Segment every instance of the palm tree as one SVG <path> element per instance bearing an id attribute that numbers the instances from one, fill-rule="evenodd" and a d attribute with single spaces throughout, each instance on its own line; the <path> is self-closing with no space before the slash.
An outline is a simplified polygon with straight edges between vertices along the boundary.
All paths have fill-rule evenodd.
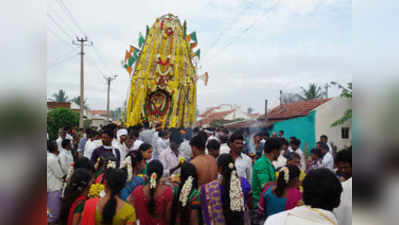
<path id="1" fill-rule="evenodd" d="M 55 93 L 51 96 L 53 97 L 52 100 L 56 102 L 68 102 L 69 100 L 68 96 L 67 96 L 65 91 L 63 89 L 59 89 L 58 93 Z"/>
<path id="2" fill-rule="evenodd" d="M 72 97 L 71 101 L 80 106 L 80 96 L 77 96 L 73 98 Z M 88 109 L 87 103 L 87 99 L 84 99 L 83 103 L 83 107 L 84 109 Z"/>
<path id="3" fill-rule="evenodd" d="M 317 85 L 318 84 L 312 83 L 310 83 L 308 89 L 306 89 L 303 87 L 301 87 L 302 93 L 304 95 L 300 95 L 300 98 L 305 101 L 313 99 L 322 99 L 324 95 L 324 92 L 322 91 L 322 87 Z"/>

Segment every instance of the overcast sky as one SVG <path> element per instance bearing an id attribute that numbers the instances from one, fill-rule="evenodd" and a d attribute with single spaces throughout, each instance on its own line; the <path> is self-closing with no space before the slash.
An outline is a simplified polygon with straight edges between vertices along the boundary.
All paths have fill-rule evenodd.
<path id="1" fill-rule="evenodd" d="M 204 86 L 203 81 L 198 81 L 198 106 L 201 110 L 224 103 L 240 105 L 244 111 L 250 106 L 260 113 L 264 108 L 264 100 L 269 99 L 269 108 L 278 104 L 279 91 L 297 93 L 301 86 L 307 87 L 309 83 L 314 82 L 323 86 L 332 80 L 344 84 L 352 81 L 351 64 L 352 2 L 347 0 L 239 0 L 183 1 L 179 0 L 139 1 L 47 0 L 47 22 L 48 26 L 47 41 L 47 96 L 49 97 L 59 89 L 64 89 L 69 97 L 79 96 L 80 70 L 79 48 L 71 44 L 72 38 L 86 34 L 95 46 L 86 48 L 85 63 L 85 93 L 90 109 L 106 109 L 106 86 L 102 72 L 107 76 L 117 74 L 118 78 L 111 84 L 111 110 L 121 106 L 127 95 L 129 79 L 127 72 L 122 68 L 120 63 L 129 44 L 137 45 L 139 32 L 145 33 L 146 24 L 152 26 L 157 17 L 170 12 L 178 16 L 181 21 L 188 20 L 188 32 L 196 31 L 201 51 L 200 73 L 209 72 L 208 86 Z M 333 87 L 329 88 L 329 97 L 339 95 L 339 89 Z"/>

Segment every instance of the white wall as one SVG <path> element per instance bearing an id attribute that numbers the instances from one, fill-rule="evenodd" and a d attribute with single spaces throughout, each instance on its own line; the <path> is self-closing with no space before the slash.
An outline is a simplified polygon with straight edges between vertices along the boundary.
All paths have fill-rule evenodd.
<path id="1" fill-rule="evenodd" d="M 351 99 L 344 98 L 340 97 L 336 97 L 316 108 L 315 124 L 315 128 L 316 140 L 319 141 L 320 136 L 324 134 L 328 136 L 328 142 L 330 143 L 332 142 L 338 147 L 337 150 L 341 150 L 346 147 L 352 146 L 352 119 L 348 120 L 343 124 L 335 127 L 331 127 L 331 124 L 343 116 L 345 112 L 348 108 L 352 107 L 352 103 Z M 341 127 L 349 127 L 349 139 L 342 139 L 341 132 Z"/>

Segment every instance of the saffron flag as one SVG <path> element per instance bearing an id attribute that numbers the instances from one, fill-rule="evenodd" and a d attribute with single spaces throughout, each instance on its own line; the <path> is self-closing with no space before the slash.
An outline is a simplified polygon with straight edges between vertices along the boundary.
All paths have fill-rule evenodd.
<path id="1" fill-rule="evenodd" d="M 195 49 L 193 48 L 197 47 L 198 43 L 196 42 L 192 43 L 190 43 L 190 44 L 191 49 Z"/>
<path id="2" fill-rule="evenodd" d="M 139 48 L 142 48 L 143 47 L 145 42 L 145 39 L 142 35 L 140 31 L 139 38 Z"/>
<path id="3" fill-rule="evenodd" d="M 126 50 L 125 57 L 125 61 L 126 61 L 130 58 L 131 54 L 131 53 Z"/>
<path id="4" fill-rule="evenodd" d="M 204 81 L 206 87 L 207 85 L 209 76 L 207 71 L 206 73 L 205 71 L 205 80 Z"/>
<path id="5" fill-rule="evenodd" d="M 130 75 L 132 71 L 132 67 L 130 66 L 126 68 L 129 74 Z"/>

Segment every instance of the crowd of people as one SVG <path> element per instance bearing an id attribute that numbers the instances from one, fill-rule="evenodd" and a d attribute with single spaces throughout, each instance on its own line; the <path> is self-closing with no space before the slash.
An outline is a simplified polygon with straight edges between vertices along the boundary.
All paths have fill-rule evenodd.
<path id="1" fill-rule="evenodd" d="M 300 149 L 301 142 L 297 137 L 284 138 L 284 131 L 270 135 L 266 130 L 249 135 L 243 130 L 230 131 L 226 129 L 173 128 L 163 129 L 159 124 L 152 127 L 147 123 L 126 128 L 112 123 L 99 129 L 60 129 L 57 140 L 48 140 L 47 151 L 47 206 L 48 224 L 73 225 L 209 225 L 306 225 L 312 224 L 351 225 L 352 162 L 352 147 L 334 152 L 328 142 L 328 137 L 324 135 L 308 153 Z"/>

